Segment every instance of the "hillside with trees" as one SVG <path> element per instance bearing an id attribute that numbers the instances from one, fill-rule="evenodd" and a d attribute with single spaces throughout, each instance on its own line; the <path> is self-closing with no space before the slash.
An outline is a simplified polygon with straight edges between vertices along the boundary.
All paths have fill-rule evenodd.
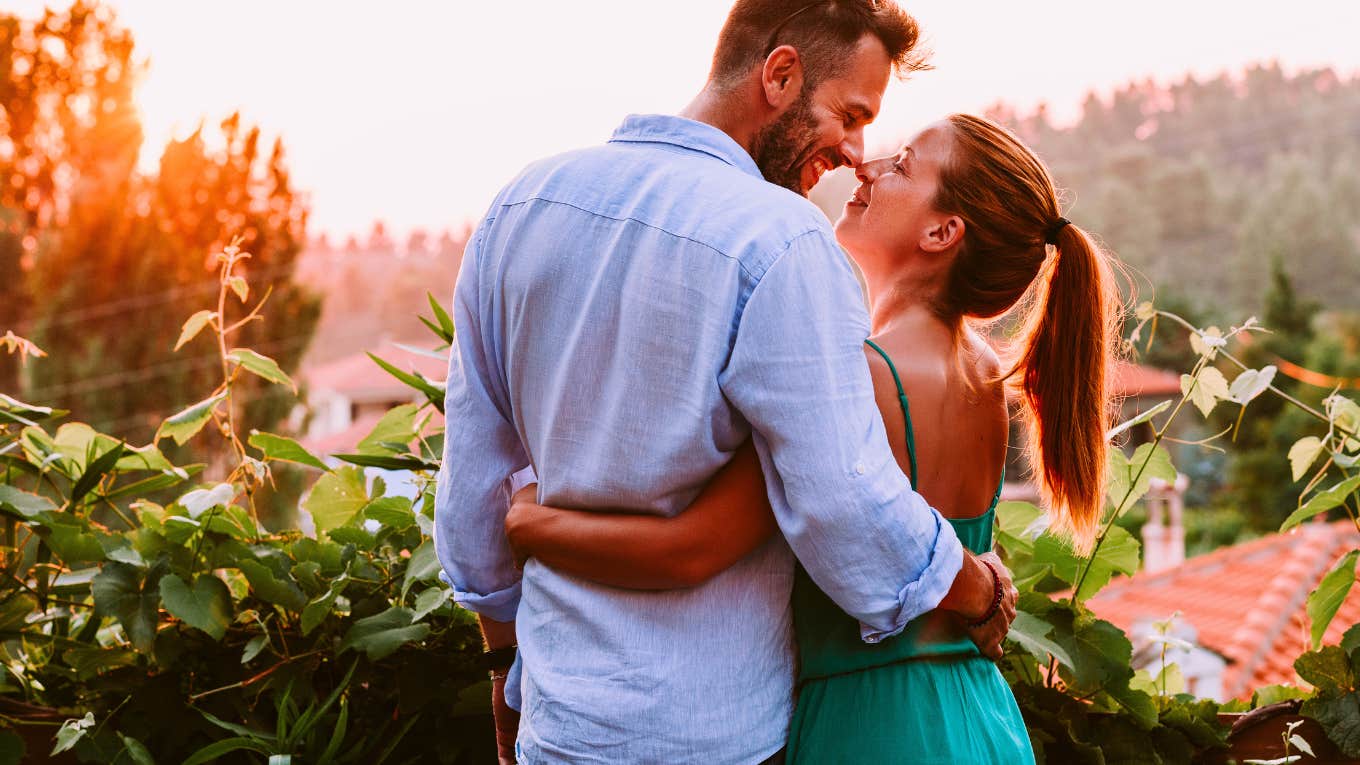
<path id="1" fill-rule="evenodd" d="M 986 114 L 1012 128 L 1045 158 L 1064 194 L 1067 216 L 1097 235 L 1125 264 L 1138 301 L 1149 300 L 1202 326 L 1226 326 L 1254 314 L 1273 332 L 1257 337 L 1244 356 L 1251 365 L 1279 365 L 1277 387 L 1296 398 L 1317 403 L 1336 387 L 1345 392 L 1360 388 L 1360 97 L 1360 77 L 1343 77 L 1328 68 L 1287 73 L 1276 64 L 1265 64 L 1207 79 L 1187 77 L 1175 83 L 1132 82 L 1103 95 L 1088 94 L 1075 123 L 1058 126 L 1044 105 L 1026 114 L 1001 103 Z M 1181 446 L 1182 469 L 1192 476 L 1191 498 L 1203 510 L 1190 516 L 1204 536 L 1198 550 L 1232 541 L 1242 530 L 1270 531 L 1295 509 L 1298 493 L 1287 464 L 1277 458 L 1298 438 L 1310 418 L 1274 399 L 1258 401 L 1240 429 L 1231 413 L 1217 413 L 1201 435 L 1235 429 L 1223 452 Z M 1196 356 L 1184 332 L 1163 325 L 1152 343 L 1132 349 L 1137 362 L 1164 369 L 1186 369 Z M 856 181 L 842 170 L 814 190 L 813 198 L 834 220 Z M 1306 382 L 1290 375 L 1294 365 L 1308 372 Z"/>
<path id="2" fill-rule="evenodd" d="M 306 236 L 307 205 L 291 182 L 281 141 L 265 142 L 260 130 L 233 114 L 164 147 L 154 172 L 138 171 L 143 134 L 134 97 L 142 68 L 132 37 L 108 7 L 79 1 L 62 11 L 49 10 L 34 21 L 0 13 L 0 274 L 0 325 L 36 342 L 49 355 L 42 364 L 19 365 L 12 356 L 0 356 L 0 389 L 28 399 L 57 401 L 96 427 L 115 429 L 136 440 L 148 440 L 161 420 L 189 403 L 221 371 L 215 350 L 204 335 L 172 354 L 187 307 L 200 305 L 217 292 L 216 263 L 210 256 L 237 235 L 251 257 L 243 266 L 242 290 L 254 298 L 272 290 L 259 320 L 244 327 L 242 341 L 273 357 L 286 371 L 295 368 L 307 345 L 320 308 L 318 297 L 291 277 Z M 258 384 L 242 415 L 250 426 L 268 428 L 287 412 L 291 402 Z"/>
<path id="3" fill-rule="evenodd" d="M 990 109 L 990 116 L 1011 126 L 1046 158 L 1059 182 L 1069 190 L 1072 219 L 1094 232 L 1160 292 L 1174 291 L 1214 312 L 1260 311 L 1274 260 L 1280 260 L 1299 293 L 1329 309 L 1360 310 L 1360 152 L 1360 77 L 1342 78 L 1328 68 L 1288 74 L 1272 63 L 1202 81 L 1191 76 L 1170 85 L 1149 82 L 1130 83 L 1104 98 L 1089 94 L 1075 125 L 1054 127 L 1044 107 L 1024 116 L 1003 105 Z"/>

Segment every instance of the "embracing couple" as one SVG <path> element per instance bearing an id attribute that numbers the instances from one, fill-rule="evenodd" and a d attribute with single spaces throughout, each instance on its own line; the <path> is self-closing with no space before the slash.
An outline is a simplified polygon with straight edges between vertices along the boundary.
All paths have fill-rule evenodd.
<path id="1" fill-rule="evenodd" d="M 863 158 L 863 129 L 875 116 L 890 75 L 921 67 L 916 23 L 890 0 L 737 0 L 721 33 L 707 86 L 679 116 L 629 116 L 607 144 L 536 162 L 502 190 L 469 241 L 453 300 L 458 334 L 448 378 L 444 461 L 436 499 L 436 550 L 458 603 L 480 615 L 489 648 L 502 758 L 523 763 L 1032 763 L 1024 720 L 995 663 L 1016 608 L 1010 574 L 990 549 L 1008 442 L 1007 384 L 1015 387 L 1028 425 L 1035 478 L 1060 528 L 1089 540 L 1103 492 L 1107 362 L 1118 305 L 1107 258 L 1084 232 L 1062 218 L 1052 179 L 1039 159 L 1009 132 L 982 118 L 955 114 L 929 127 L 890 157 Z M 853 165 L 860 183 L 833 229 L 805 196 L 824 172 Z M 993 350 L 980 325 L 1019 304 L 1024 311 L 1006 359 Z M 864 276 L 866 304 L 847 251 Z"/>

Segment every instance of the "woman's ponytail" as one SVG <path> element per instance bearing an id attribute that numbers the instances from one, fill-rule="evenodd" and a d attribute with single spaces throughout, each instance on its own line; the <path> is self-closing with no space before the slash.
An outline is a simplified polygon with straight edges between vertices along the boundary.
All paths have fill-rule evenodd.
<path id="1" fill-rule="evenodd" d="M 1109 376 L 1120 304 L 1107 258 L 1085 232 L 1073 225 L 1061 225 L 1055 235 L 1056 251 L 1046 272 L 1041 274 L 1021 325 L 1013 381 L 1021 394 L 1023 413 L 1029 436 L 1029 457 L 1042 497 L 1053 512 L 1057 528 L 1069 533 L 1078 549 L 1087 549 L 1094 537 L 1103 507 L 1107 464 L 1107 432 L 1110 422 Z"/>
<path id="2" fill-rule="evenodd" d="M 1019 395 L 1029 435 L 1029 461 L 1042 498 L 1052 512 L 1055 528 L 1068 533 L 1079 550 L 1089 549 L 1100 519 L 1106 483 L 1106 437 L 1111 409 L 1108 375 L 1115 351 L 1120 305 L 1110 259 L 1083 230 L 1061 218 L 1055 186 L 1044 164 L 1008 130 L 985 118 L 953 114 L 949 119 L 954 141 L 949 160 L 942 167 L 935 207 L 963 217 L 965 239 L 952 266 L 940 309 L 950 316 L 993 318 L 1007 313 L 1028 294 L 1007 380 Z"/>

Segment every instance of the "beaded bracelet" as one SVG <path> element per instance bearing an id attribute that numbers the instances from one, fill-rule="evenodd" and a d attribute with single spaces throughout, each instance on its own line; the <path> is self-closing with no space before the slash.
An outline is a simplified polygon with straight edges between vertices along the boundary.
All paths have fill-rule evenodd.
<path id="1" fill-rule="evenodd" d="M 969 629 L 975 629 L 983 626 L 991 620 L 999 610 L 1003 597 L 1003 589 L 997 572 L 994 566 L 989 562 L 985 560 L 979 561 L 986 565 L 992 576 L 994 585 L 994 595 L 991 605 L 981 618 L 968 624 Z"/>

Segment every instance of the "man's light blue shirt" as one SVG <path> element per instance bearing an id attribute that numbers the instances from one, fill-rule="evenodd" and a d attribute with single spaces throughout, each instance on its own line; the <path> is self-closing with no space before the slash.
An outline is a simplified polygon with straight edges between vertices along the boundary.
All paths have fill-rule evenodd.
<path id="1" fill-rule="evenodd" d="M 447 433 L 436 503 L 435 548 L 458 603 L 497 621 L 516 620 L 522 672 L 521 763 L 757 763 L 784 746 L 791 712 L 794 659 L 790 603 L 794 553 L 827 595 L 862 623 L 866 641 L 890 635 L 943 599 L 962 563 L 962 549 L 949 524 L 914 493 L 893 459 L 875 403 L 862 345 L 869 325 L 857 282 L 822 213 L 804 198 L 764 181 L 751 157 L 728 135 L 709 125 L 673 116 L 629 116 L 607 144 L 534 163 L 500 193 L 469 242 L 453 298 L 457 340 L 451 356 L 446 401 Z M 755 441 L 782 534 L 702 586 L 667 592 L 630 591 L 597 585 L 530 562 L 517 571 L 503 531 L 513 473 L 532 465 L 544 504 L 676 516 L 748 436 Z"/>

